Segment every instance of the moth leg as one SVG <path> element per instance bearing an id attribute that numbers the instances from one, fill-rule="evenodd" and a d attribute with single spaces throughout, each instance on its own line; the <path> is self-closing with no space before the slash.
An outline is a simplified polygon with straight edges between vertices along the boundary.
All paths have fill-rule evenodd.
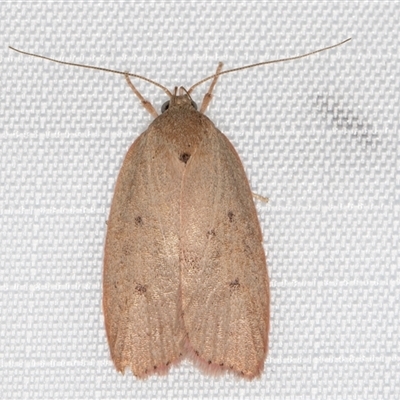
<path id="1" fill-rule="evenodd" d="M 129 86 L 141 102 L 143 106 L 154 118 L 158 118 L 158 114 L 157 112 L 151 103 L 143 97 L 139 91 L 135 87 L 130 79 L 128 74 L 124 74 L 126 80 Z"/>
<path id="2" fill-rule="evenodd" d="M 223 66 L 223 62 L 219 62 L 216 72 L 210 86 L 208 91 L 205 95 L 202 102 L 200 110 L 200 113 L 204 113 L 206 110 L 212 98 L 212 93 L 215 85 L 219 76 L 218 74 L 221 72 Z"/>
<path id="3" fill-rule="evenodd" d="M 256 193 L 252 192 L 252 194 L 254 198 L 263 202 L 267 203 L 269 202 L 269 198 L 262 196 Z"/>

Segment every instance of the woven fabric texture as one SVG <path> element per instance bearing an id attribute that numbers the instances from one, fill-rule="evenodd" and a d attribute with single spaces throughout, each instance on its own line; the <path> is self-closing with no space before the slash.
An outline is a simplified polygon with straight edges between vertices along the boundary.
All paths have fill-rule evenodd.
<path id="1" fill-rule="evenodd" d="M 399 270 L 400 190 L 399 95 L 400 91 L 399 2 L 183 2 L 139 1 L 87 3 L 1 3 L 0 8 L 1 25 L 0 160 L 0 398 L 5 399 L 218 399 L 309 399 L 400 399 L 400 275 Z M 128 371 L 122 376 L 115 371 L 109 356 L 101 307 L 102 258 L 106 224 L 116 177 L 127 149 L 152 120 L 120 76 L 61 65 L 11 52 L 8 45 L 46 56 L 142 74 L 172 89 L 179 84 L 187 87 L 214 72 L 219 60 L 224 62 L 226 69 L 261 61 L 297 55 L 342 41 L 351 35 L 352 41 L 339 48 L 293 62 L 279 63 L 221 77 L 207 114 L 230 139 L 242 158 L 253 191 L 270 199 L 268 204 L 257 202 L 271 280 L 271 325 L 269 353 L 261 379 L 247 382 L 228 374 L 218 378 L 204 375 L 187 360 L 171 370 L 167 376 L 155 376 L 141 382 Z M 148 83 L 137 81 L 138 88 L 158 109 L 166 99 L 164 93 Z M 192 95 L 199 104 L 208 86 L 203 85 Z"/>

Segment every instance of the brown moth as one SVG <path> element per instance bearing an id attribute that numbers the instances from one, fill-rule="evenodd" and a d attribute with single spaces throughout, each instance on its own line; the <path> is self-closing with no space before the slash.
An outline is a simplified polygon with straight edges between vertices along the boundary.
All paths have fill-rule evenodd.
<path id="1" fill-rule="evenodd" d="M 168 109 L 154 120 L 143 134 L 133 143 L 124 161 L 117 181 L 108 222 L 103 279 L 103 305 L 107 334 L 113 360 L 119 372 L 129 366 L 137 377 L 143 377 L 155 372 L 163 371 L 187 354 L 208 371 L 228 369 L 249 378 L 259 375 L 262 370 L 267 350 L 269 325 L 269 286 L 261 232 L 250 188 L 238 155 L 228 140 L 203 113 L 197 110 L 187 91 L 176 92 L 171 96 Z"/>
<path id="2" fill-rule="evenodd" d="M 103 280 L 103 307 L 107 336 L 112 359 L 117 370 L 123 372 L 128 366 L 136 377 L 143 378 L 155 373 L 166 373 L 169 367 L 185 357 L 192 358 L 204 372 L 217 373 L 228 370 L 249 379 L 259 376 L 263 369 L 268 347 L 270 291 L 261 231 L 253 198 L 244 169 L 237 153 L 227 138 L 204 113 L 211 99 L 213 90 L 219 75 L 270 63 L 297 59 L 338 46 L 347 41 L 300 56 L 265 62 L 221 72 L 221 62 L 215 74 L 195 84 L 187 91 L 181 87 L 172 94 L 165 87 L 141 76 L 118 71 L 52 60 L 64 64 L 75 65 L 123 74 L 131 88 L 155 119 L 130 147 L 118 176 L 108 222 L 105 250 Z M 163 89 L 170 99 L 160 116 L 142 96 L 130 81 L 129 76 L 146 80 Z M 198 112 L 190 94 L 195 87 L 212 78 L 212 83 Z M 13 49 L 24 54 L 36 55 Z"/>

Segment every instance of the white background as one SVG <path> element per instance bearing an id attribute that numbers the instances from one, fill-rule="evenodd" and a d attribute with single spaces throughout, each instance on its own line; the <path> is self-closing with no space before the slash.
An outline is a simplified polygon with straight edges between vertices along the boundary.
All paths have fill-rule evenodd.
<path id="1" fill-rule="evenodd" d="M 3 1 L 0 6 L 1 25 L 0 158 L 0 397 L 5 399 L 252 398 L 284 399 L 309 398 L 395 399 L 400 397 L 400 278 L 399 269 L 400 188 L 399 103 L 400 83 L 399 40 L 400 2 L 255 2 L 182 2 L 20 3 Z M 225 132 L 239 152 L 254 191 L 271 199 L 268 205 L 257 202 L 271 280 L 272 311 L 269 353 L 262 378 L 250 382 L 228 375 L 217 378 L 205 376 L 187 361 L 172 369 L 167 376 L 138 381 L 128 370 L 124 376 L 115 371 L 108 353 L 101 308 L 102 257 L 107 217 L 117 174 L 129 145 L 152 121 L 121 76 L 60 65 L 11 52 L 7 45 L 55 58 L 139 73 L 172 89 L 178 84 L 186 87 L 213 73 L 219 60 L 228 68 L 299 54 L 339 42 L 350 36 L 354 39 L 343 47 L 298 61 L 272 65 L 221 77 L 207 115 Z M 138 80 L 137 86 L 158 110 L 166 98 L 161 90 Z M 199 104 L 208 85 L 203 85 L 193 93 Z"/>

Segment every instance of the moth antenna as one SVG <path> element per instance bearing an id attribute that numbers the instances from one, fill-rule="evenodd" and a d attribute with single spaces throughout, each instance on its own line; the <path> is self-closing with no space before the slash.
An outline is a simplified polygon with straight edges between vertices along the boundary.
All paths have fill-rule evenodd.
<path id="1" fill-rule="evenodd" d="M 194 101 L 193 100 L 189 92 L 188 91 L 187 89 L 182 86 L 180 87 L 179 88 L 179 92 L 182 93 L 186 93 L 186 94 L 190 99 L 190 100 Z M 178 93 L 178 88 L 176 88 L 176 89 Z M 176 96 L 176 93 L 175 94 Z"/>
<path id="2" fill-rule="evenodd" d="M 51 61 L 57 63 L 65 65 L 80 67 L 90 69 L 117 74 L 123 75 L 124 77 L 128 76 L 140 79 L 152 84 L 158 87 L 164 91 L 170 99 L 172 96 L 171 92 L 167 88 L 156 82 L 143 76 L 137 74 L 129 73 L 128 72 L 94 66 L 76 63 L 68 62 L 63 61 L 44 56 L 19 50 L 11 46 L 9 46 L 10 49 L 19 53 Z"/>
<path id="3" fill-rule="evenodd" d="M 314 54 L 328 50 L 342 45 L 351 40 L 351 38 L 347 38 L 347 39 L 339 43 L 326 47 L 304 54 L 297 56 L 290 57 L 281 59 L 273 60 L 251 64 L 246 66 L 235 68 L 217 73 L 207 77 L 196 83 L 191 87 L 189 88 L 188 92 L 190 93 L 198 86 L 205 82 L 218 76 L 230 73 L 260 66 L 274 63 L 290 61 L 299 59 L 310 56 Z"/>

